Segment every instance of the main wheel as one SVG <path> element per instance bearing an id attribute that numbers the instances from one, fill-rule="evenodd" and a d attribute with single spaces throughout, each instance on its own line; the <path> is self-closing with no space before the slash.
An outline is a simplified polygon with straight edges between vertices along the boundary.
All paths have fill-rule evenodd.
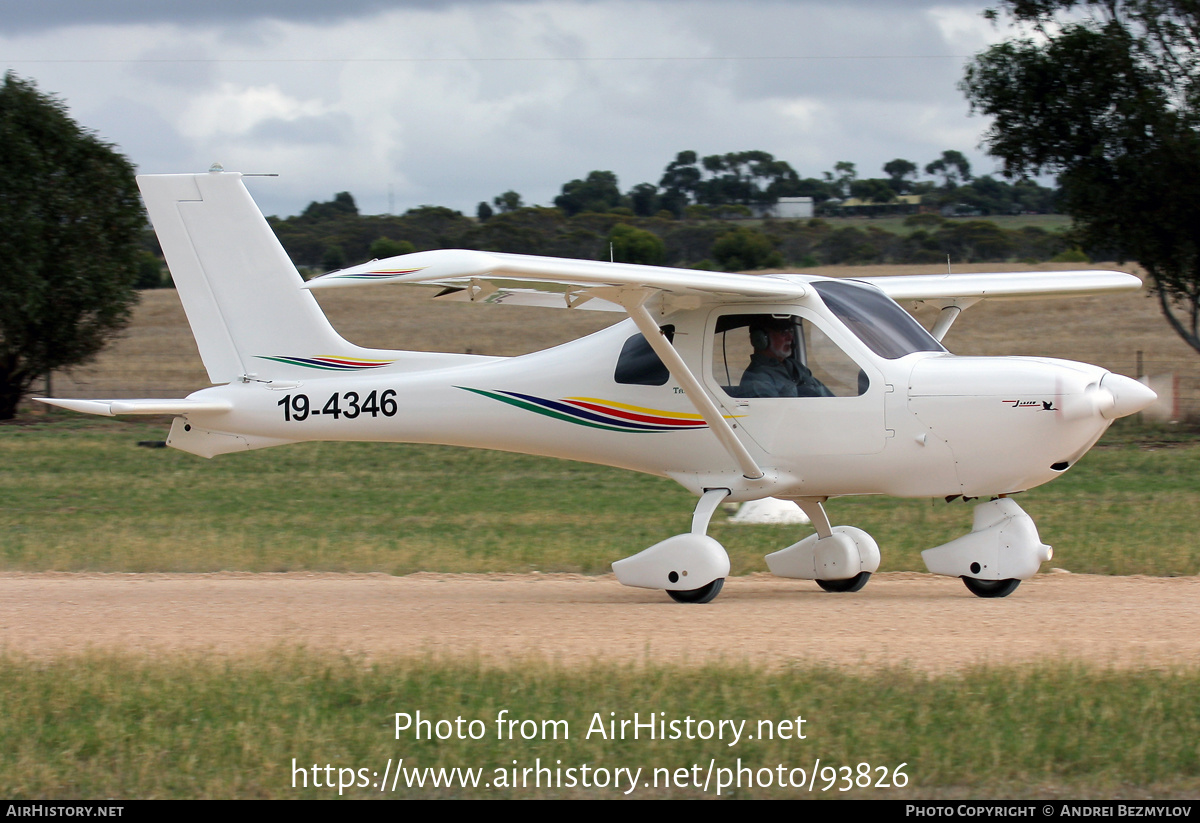
<path id="1" fill-rule="evenodd" d="M 1012 578 L 997 580 L 985 580 L 963 576 L 962 579 L 969 591 L 979 597 L 986 598 L 999 598 L 1009 596 L 1018 586 L 1021 580 Z"/>
<path id="2" fill-rule="evenodd" d="M 828 592 L 843 593 L 857 592 L 863 588 L 869 580 L 871 573 L 864 571 L 849 579 L 833 580 L 816 580 L 817 584 L 824 590 Z"/>
<path id="3" fill-rule="evenodd" d="M 697 603 L 701 604 L 710 602 L 719 594 L 723 586 L 724 578 L 719 578 L 704 586 L 691 590 L 667 590 L 667 594 L 674 600 L 681 603 Z"/>

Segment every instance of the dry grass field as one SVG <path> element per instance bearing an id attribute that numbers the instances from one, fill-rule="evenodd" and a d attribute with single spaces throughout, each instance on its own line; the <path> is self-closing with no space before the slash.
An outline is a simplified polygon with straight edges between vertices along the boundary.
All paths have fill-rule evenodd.
<path id="1" fill-rule="evenodd" d="M 1052 356 L 1096 364 L 1135 377 L 1140 351 L 1145 374 L 1175 373 L 1180 377 L 1183 415 L 1200 418 L 1200 358 L 1177 337 L 1162 318 L 1157 300 L 1145 292 L 1094 298 L 981 304 L 965 312 L 945 340 L 950 350 L 960 354 L 983 355 L 1015 354 Z M 371 288 L 316 292 L 335 327 L 347 338 L 360 345 L 403 349 L 513 355 L 545 348 L 591 332 L 620 319 L 620 315 L 603 312 L 573 312 L 517 307 L 494 308 L 433 303 L 431 288 L 380 286 Z M 63 397 L 178 396 L 209 385 L 176 293 L 170 290 L 143 292 L 132 326 L 93 363 L 53 378 L 52 392 Z M 828 276 L 851 277 L 931 273 L 927 266 L 821 267 L 810 272 Z M 1078 269 L 1078 264 L 981 264 L 954 268 L 959 271 Z M 1141 274 L 1135 267 L 1100 264 L 1090 268 L 1122 269 Z M 918 311 L 918 317 L 929 326 L 932 317 Z"/>

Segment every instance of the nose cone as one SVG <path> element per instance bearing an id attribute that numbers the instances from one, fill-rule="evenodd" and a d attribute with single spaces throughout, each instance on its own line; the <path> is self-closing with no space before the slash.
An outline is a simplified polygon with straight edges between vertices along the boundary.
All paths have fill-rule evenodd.
<path id="1" fill-rule="evenodd" d="M 1106 419 L 1111 420 L 1127 416 L 1142 410 L 1152 404 L 1157 398 L 1156 393 L 1143 384 L 1131 378 L 1110 372 L 1104 376 L 1100 384 L 1100 390 L 1112 396 L 1111 407 L 1106 401 L 1100 408 L 1101 415 Z"/>

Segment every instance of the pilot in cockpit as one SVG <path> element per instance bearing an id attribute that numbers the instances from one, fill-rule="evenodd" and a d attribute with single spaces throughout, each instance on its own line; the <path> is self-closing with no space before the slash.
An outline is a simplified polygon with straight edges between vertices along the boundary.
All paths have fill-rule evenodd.
<path id="1" fill-rule="evenodd" d="M 753 351 L 750 364 L 742 374 L 739 395 L 743 397 L 829 397 L 834 395 L 799 359 L 797 348 L 797 327 L 793 319 L 764 316 L 756 319 L 749 327 L 750 340 Z"/>

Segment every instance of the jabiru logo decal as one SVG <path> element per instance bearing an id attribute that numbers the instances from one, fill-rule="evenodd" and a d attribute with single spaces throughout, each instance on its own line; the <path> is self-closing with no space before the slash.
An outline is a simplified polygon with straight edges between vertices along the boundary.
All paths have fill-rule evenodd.
<path id="1" fill-rule="evenodd" d="M 1057 411 L 1052 401 L 1038 400 L 1005 400 L 1001 402 L 1009 405 L 1013 408 L 1036 408 L 1047 411 Z"/>

